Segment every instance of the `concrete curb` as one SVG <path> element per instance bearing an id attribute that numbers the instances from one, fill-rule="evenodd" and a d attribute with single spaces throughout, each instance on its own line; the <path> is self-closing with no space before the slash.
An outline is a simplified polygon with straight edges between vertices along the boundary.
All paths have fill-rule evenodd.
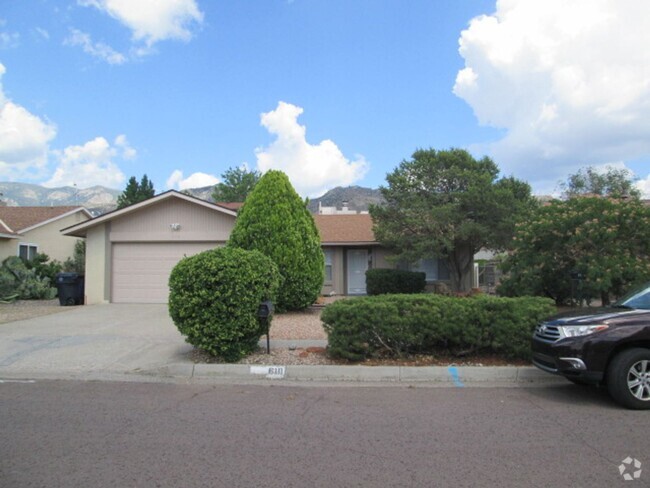
<path id="1" fill-rule="evenodd" d="M 375 366 L 301 365 L 286 365 L 200 364 L 174 363 L 155 370 L 134 372 L 139 374 L 199 381 L 214 380 L 277 382 L 330 382 L 409 383 L 435 384 L 460 387 L 466 384 L 482 384 L 491 383 L 524 385 L 566 382 L 563 378 L 549 374 L 532 367 L 516 367 L 502 366 L 496 367 L 446 366 L 415 367 L 393 366 Z"/>

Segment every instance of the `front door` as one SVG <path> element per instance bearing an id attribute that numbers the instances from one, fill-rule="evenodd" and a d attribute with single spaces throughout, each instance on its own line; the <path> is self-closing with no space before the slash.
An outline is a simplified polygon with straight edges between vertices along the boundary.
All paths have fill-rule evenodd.
<path id="1" fill-rule="evenodd" d="M 360 250 L 347 250 L 347 274 L 348 286 L 347 295 L 362 295 L 366 294 L 366 278 L 365 273 L 368 268 L 368 252 L 365 248 Z"/>

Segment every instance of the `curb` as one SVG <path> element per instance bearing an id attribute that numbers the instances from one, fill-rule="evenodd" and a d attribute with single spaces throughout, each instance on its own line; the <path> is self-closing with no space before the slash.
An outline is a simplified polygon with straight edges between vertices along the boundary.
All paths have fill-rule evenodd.
<path id="1" fill-rule="evenodd" d="M 202 381 L 207 380 L 235 380 L 271 382 L 345 382 L 378 383 L 419 383 L 461 387 L 467 384 L 482 384 L 491 383 L 519 385 L 545 384 L 557 382 L 565 383 L 564 379 L 539 370 L 534 367 L 514 367 L 504 366 L 492 367 L 470 366 L 425 366 L 421 367 L 405 366 L 349 366 L 327 365 L 292 365 L 202 364 L 174 363 L 155 370 L 134 372 L 141 374 L 171 378 Z"/>

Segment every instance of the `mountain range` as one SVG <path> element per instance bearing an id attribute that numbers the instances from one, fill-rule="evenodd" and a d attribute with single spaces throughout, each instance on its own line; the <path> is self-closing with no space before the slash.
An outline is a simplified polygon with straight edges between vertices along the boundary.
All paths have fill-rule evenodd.
<path id="1" fill-rule="evenodd" d="M 77 205 L 86 207 L 94 215 L 99 215 L 115 209 L 117 204 L 117 198 L 122 191 L 99 186 L 83 189 L 68 186 L 56 188 L 47 188 L 39 185 L 14 182 L 0 182 L 0 202 L 5 205 L 12 206 L 60 206 Z M 320 197 L 309 200 L 308 208 L 313 214 L 318 212 L 319 202 L 324 206 L 341 208 L 345 201 L 351 210 L 364 211 L 368 209 L 369 204 L 377 204 L 382 203 L 383 199 L 379 190 L 357 186 L 337 187 L 327 192 Z M 211 202 L 213 186 L 184 190 L 188 194 Z"/>

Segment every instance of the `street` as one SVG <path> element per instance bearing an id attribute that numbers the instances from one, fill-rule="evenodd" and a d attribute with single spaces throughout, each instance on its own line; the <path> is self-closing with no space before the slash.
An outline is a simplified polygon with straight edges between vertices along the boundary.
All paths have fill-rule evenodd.
<path id="1" fill-rule="evenodd" d="M 601 390 L 565 385 L 524 388 L 440 388 L 399 386 L 319 385 L 299 386 L 273 385 L 203 385 L 62 381 L 0 382 L 0 486 L 4 488 L 25 487 L 231 487 L 470 486 L 572 486 L 609 487 L 627 483 L 617 468 L 628 456 L 643 463 L 641 477 L 624 486 L 650 486 L 650 412 L 622 410 Z M 625 465 L 626 473 L 632 473 L 635 467 Z"/>

